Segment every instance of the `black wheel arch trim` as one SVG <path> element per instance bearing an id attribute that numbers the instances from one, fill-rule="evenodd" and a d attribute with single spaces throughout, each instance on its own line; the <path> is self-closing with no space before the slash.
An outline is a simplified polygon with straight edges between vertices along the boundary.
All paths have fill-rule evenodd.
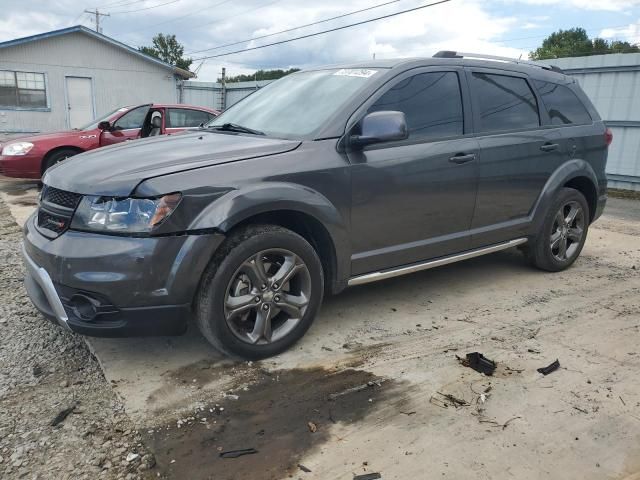
<path id="1" fill-rule="evenodd" d="M 593 186 L 596 192 L 596 201 L 601 194 L 599 186 L 601 185 L 595 172 L 589 163 L 581 159 L 573 159 L 564 163 L 554 171 L 547 181 L 532 210 L 530 216 L 531 220 L 531 231 L 533 235 L 541 228 L 545 213 L 553 201 L 558 192 L 571 181 L 580 178 L 587 178 Z M 590 214 L 592 220 L 595 212 L 591 211 Z"/>
<path id="2" fill-rule="evenodd" d="M 266 214 L 288 211 L 301 213 L 314 219 L 323 227 L 330 238 L 335 259 L 335 270 L 333 274 L 332 291 L 336 293 L 346 287 L 350 272 L 351 245 L 349 239 L 348 226 L 345 220 L 348 216 L 348 212 L 340 212 L 325 196 L 310 188 L 301 185 L 283 182 L 262 182 L 262 183 L 239 188 L 228 192 L 214 201 L 199 214 L 189 226 L 189 230 L 214 229 L 226 234 L 235 227 L 251 218 Z"/>

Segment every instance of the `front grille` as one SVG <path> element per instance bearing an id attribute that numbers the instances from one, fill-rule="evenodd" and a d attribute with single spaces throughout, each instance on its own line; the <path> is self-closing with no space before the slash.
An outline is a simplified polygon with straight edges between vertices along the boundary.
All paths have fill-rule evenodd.
<path id="1" fill-rule="evenodd" d="M 68 222 L 70 221 L 70 218 L 66 218 L 62 216 L 49 213 L 41 208 L 38 212 L 38 226 L 56 234 L 56 236 L 64 232 L 68 226 Z"/>
<path id="2" fill-rule="evenodd" d="M 38 228 L 42 234 L 50 238 L 54 238 L 60 235 L 69 228 L 74 212 L 82 197 L 82 195 L 62 190 L 45 185 L 41 195 L 41 200 L 37 215 L 37 224 Z"/>
<path id="3" fill-rule="evenodd" d="M 75 209 L 81 197 L 80 194 L 65 191 L 49 186 L 43 186 L 42 200 L 46 202 L 68 208 Z"/>

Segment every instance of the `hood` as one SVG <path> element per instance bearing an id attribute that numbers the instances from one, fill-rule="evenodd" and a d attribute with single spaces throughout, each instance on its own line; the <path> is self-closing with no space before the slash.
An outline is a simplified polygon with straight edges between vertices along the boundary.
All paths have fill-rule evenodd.
<path id="1" fill-rule="evenodd" d="M 22 142 L 27 141 L 36 144 L 40 141 L 57 140 L 63 139 L 70 138 L 76 139 L 82 135 L 87 135 L 87 131 L 75 130 L 69 130 L 65 131 L 51 132 L 35 135 L 27 135 L 18 137 L 14 137 L 3 142 L 2 143 L 3 145 L 7 145 L 11 143 L 18 142 Z"/>
<path id="2" fill-rule="evenodd" d="M 136 140 L 80 154 L 66 160 L 47 171 L 42 182 L 63 190 L 84 194 L 124 196 L 130 195 L 139 183 L 147 179 L 176 172 L 291 151 L 298 147 L 301 142 L 257 136 L 197 131 L 198 132 Z"/>

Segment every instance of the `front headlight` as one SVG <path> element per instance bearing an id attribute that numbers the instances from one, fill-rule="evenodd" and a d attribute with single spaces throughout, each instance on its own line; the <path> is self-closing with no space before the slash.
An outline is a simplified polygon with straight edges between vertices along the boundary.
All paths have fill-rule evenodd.
<path id="1" fill-rule="evenodd" d="M 77 209 L 72 220 L 71 228 L 118 233 L 147 233 L 162 223 L 176 208 L 181 198 L 181 194 L 174 193 L 157 198 L 119 198 L 95 196 L 84 196 Z"/>
<path id="2" fill-rule="evenodd" d="M 15 143 L 11 143 L 5 146 L 2 150 L 1 155 L 12 156 L 26 155 L 34 146 L 31 142 L 17 142 Z"/>

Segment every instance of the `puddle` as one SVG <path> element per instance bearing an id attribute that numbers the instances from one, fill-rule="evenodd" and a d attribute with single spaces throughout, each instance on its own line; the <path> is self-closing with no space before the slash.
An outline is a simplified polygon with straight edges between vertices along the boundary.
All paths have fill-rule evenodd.
<path id="1" fill-rule="evenodd" d="M 398 383 L 391 380 L 385 381 L 368 372 L 352 369 L 335 371 L 318 368 L 269 371 L 252 366 L 252 382 L 246 387 L 241 387 L 233 391 L 237 399 L 228 396 L 217 404 L 209 404 L 191 416 L 191 420 L 179 428 L 175 422 L 146 433 L 144 442 L 156 456 L 157 470 L 163 477 L 195 480 L 210 478 L 218 480 L 259 478 L 265 480 L 283 478 L 298 472 L 297 465 L 301 458 L 311 450 L 330 440 L 331 426 L 337 423 L 352 424 L 361 420 L 382 400 L 389 398 Z M 234 458 L 220 458 L 220 452 L 241 449 L 256 449 L 258 453 Z M 199 371 L 208 370 L 203 363 Z M 349 390 L 345 395 L 333 396 Z M 363 388 L 353 388 L 369 384 Z"/>

